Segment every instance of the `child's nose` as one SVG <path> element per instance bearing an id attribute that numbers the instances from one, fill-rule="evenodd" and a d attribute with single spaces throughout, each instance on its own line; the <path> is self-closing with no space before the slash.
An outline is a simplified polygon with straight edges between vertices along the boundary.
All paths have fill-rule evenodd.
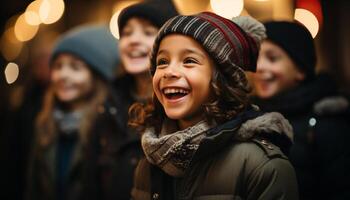
<path id="1" fill-rule="evenodd" d="M 172 65 L 170 65 L 166 70 L 163 75 L 163 78 L 176 78 L 180 77 L 180 73 L 178 69 L 177 70 L 176 66 Z"/>
<path id="2" fill-rule="evenodd" d="M 140 41 L 144 39 L 142 35 L 143 34 L 141 34 L 138 32 L 133 32 L 130 36 L 129 38 L 132 44 L 133 43 L 140 43 Z"/>
<path id="3" fill-rule="evenodd" d="M 257 62 L 257 71 L 258 73 L 262 73 L 262 72 L 266 71 L 267 68 L 267 64 L 265 60 L 260 58 L 259 58 Z"/>

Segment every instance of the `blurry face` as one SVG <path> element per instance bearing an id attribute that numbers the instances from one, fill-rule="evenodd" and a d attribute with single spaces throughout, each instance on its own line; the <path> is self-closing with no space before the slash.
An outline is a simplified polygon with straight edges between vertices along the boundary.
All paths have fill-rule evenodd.
<path id="1" fill-rule="evenodd" d="M 158 28 L 152 25 L 149 21 L 139 18 L 134 17 L 129 19 L 121 32 L 121 36 L 119 44 L 121 60 L 122 60 L 124 67 L 127 73 L 132 74 L 138 74 L 143 73 L 148 71 L 150 65 L 149 56 L 155 39 L 158 31 Z"/>
<path id="2" fill-rule="evenodd" d="M 304 79 L 305 75 L 299 70 L 295 64 L 283 49 L 273 43 L 269 41 L 264 41 L 261 46 L 261 47 L 257 64 L 257 72 L 254 76 L 254 84 L 256 91 L 257 96 L 261 98 L 270 98 L 283 91 L 294 87 L 298 85 Z"/>
<path id="3" fill-rule="evenodd" d="M 203 104 L 208 102 L 211 94 L 210 84 L 213 71 L 213 63 L 207 54 L 197 42 L 191 38 L 180 34 L 174 34 L 167 36 L 161 41 L 157 57 L 157 67 L 153 79 L 153 86 L 156 96 L 163 107 L 167 116 L 172 119 L 177 120 L 180 128 L 183 129 L 193 125 L 203 119 Z"/>
<path id="4" fill-rule="evenodd" d="M 64 103 L 68 104 L 72 104 L 77 103 L 81 101 L 91 93 L 92 89 L 92 82 L 93 78 L 90 70 L 84 62 L 78 58 L 70 54 L 60 54 L 55 60 L 52 65 L 51 72 L 51 81 L 54 91 L 54 93 L 58 100 Z"/>

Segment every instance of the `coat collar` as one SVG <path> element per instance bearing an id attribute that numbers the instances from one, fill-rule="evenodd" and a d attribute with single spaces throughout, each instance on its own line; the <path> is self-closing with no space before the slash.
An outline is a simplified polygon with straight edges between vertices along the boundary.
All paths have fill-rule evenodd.
<path id="1" fill-rule="evenodd" d="M 240 142 L 253 140 L 255 138 L 264 138 L 268 139 L 276 145 L 282 147 L 286 144 L 291 145 L 293 140 L 293 133 L 292 128 L 289 122 L 279 113 L 275 112 L 267 113 L 263 113 L 254 109 L 250 109 L 242 113 L 235 118 L 223 124 L 213 128 L 209 130 L 207 136 L 203 139 L 197 152 L 192 161 L 205 157 L 225 147 L 231 143 L 235 141 L 240 141 Z"/>

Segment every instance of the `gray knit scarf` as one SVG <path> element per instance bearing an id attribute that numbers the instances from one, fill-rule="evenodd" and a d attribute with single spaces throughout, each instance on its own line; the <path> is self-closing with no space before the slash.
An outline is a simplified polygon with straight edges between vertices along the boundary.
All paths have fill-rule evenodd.
<path id="1" fill-rule="evenodd" d="M 55 120 L 59 130 L 64 136 L 70 136 L 77 133 L 80 125 L 81 120 L 83 116 L 83 112 L 82 110 L 71 112 L 66 112 L 60 109 L 56 108 L 55 110 L 54 108 L 53 116 Z"/>
<path id="2" fill-rule="evenodd" d="M 163 171 L 172 176 L 179 177 L 183 176 L 185 171 L 188 167 L 194 155 L 198 148 L 201 141 L 205 136 L 208 129 L 211 128 L 206 121 L 202 121 L 193 126 L 183 130 L 177 131 L 177 126 L 175 122 L 170 120 L 166 120 L 163 124 L 162 129 L 160 134 L 156 133 L 153 128 L 147 129 L 142 137 L 142 147 L 145 153 L 147 160 L 151 163 L 160 167 Z"/>

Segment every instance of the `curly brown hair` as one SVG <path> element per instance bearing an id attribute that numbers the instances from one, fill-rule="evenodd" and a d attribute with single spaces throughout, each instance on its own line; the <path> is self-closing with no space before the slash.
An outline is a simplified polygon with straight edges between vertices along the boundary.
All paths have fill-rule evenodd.
<path id="1" fill-rule="evenodd" d="M 230 65 L 232 66 L 223 66 L 217 67 L 213 74 L 210 86 L 213 93 L 213 100 L 204 105 L 203 106 L 205 116 L 208 121 L 214 121 L 219 124 L 223 123 L 233 118 L 250 105 L 249 94 L 252 91 L 244 72 L 240 67 Z M 154 127 L 157 132 L 160 131 L 163 122 L 167 117 L 161 104 L 153 93 L 153 98 L 149 102 L 143 103 L 136 103 L 131 106 L 129 110 L 129 126 L 135 128 L 142 133 L 147 128 Z"/>

